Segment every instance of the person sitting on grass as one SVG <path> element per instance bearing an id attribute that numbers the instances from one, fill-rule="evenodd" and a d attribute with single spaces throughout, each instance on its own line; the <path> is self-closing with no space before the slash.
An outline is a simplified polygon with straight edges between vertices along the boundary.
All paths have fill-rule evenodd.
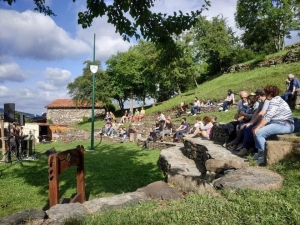
<path id="1" fill-rule="evenodd" d="M 207 139 L 207 140 L 211 139 L 212 134 L 211 130 L 212 132 L 213 125 L 211 117 L 207 116 L 206 115 L 203 119 L 204 125 L 197 127 L 194 133 L 189 137 L 193 137 L 193 138 L 198 136 L 199 133 L 200 135 L 203 139 Z"/>
<path id="2" fill-rule="evenodd" d="M 197 113 L 201 111 L 200 102 L 197 96 L 196 98 L 195 96 L 194 101 L 194 105 L 191 109 L 191 114 L 194 116 L 196 116 Z"/>
<path id="3" fill-rule="evenodd" d="M 227 95 L 225 100 L 222 105 L 223 106 L 218 109 L 221 111 L 222 111 L 222 110 L 226 112 L 228 111 L 228 106 L 233 104 L 235 100 L 234 97 L 234 95 L 231 89 L 228 89 Z"/>
<path id="4" fill-rule="evenodd" d="M 180 136 L 180 135 L 185 134 L 188 132 L 189 128 L 189 126 L 187 122 L 186 123 L 186 119 L 184 116 L 181 121 L 182 121 L 180 126 L 177 130 L 176 128 L 176 133 L 174 135 L 174 142 L 178 141 Z"/>
<path id="5" fill-rule="evenodd" d="M 289 86 L 286 91 L 281 97 L 287 102 L 289 97 L 294 95 L 296 90 L 300 88 L 300 83 L 298 79 L 292 74 L 289 74 L 287 78 L 290 81 Z"/>
<path id="6" fill-rule="evenodd" d="M 163 131 L 162 129 L 161 135 L 161 139 L 160 139 L 162 143 L 164 141 L 165 135 L 171 134 L 172 133 L 172 129 L 173 125 L 171 121 L 171 117 L 169 116 L 168 116 L 164 124 Z"/>
<path id="7" fill-rule="evenodd" d="M 185 102 L 181 102 L 179 106 L 179 108 L 177 112 L 176 117 L 177 118 L 181 117 L 182 114 L 186 113 L 187 108 L 185 104 L 183 103 Z"/>

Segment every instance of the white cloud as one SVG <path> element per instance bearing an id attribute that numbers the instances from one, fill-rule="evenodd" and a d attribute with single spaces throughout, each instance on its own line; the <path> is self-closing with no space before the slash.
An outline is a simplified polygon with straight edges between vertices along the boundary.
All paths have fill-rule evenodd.
<path id="1" fill-rule="evenodd" d="M 1 18 L 0 23 L 0 30 L 5 31 L 0 33 L 0 51 L 3 54 L 9 54 L 21 57 L 26 57 L 43 60 L 50 60 L 74 57 L 78 55 L 90 52 L 90 48 L 84 41 L 76 39 L 72 39 L 68 33 L 63 29 L 57 26 L 50 16 L 44 16 L 43 14 L 30 11 L 29 10 L 21 13 L 11 10 L 4 10 L 0 9 Z"/>
<path id="2" fill-rule="evenodd" d="M 134 43 L 130 43 L 123 40 L 119 33 L 115 33 L 115 27 L 107 22 L 107 17 L 105 16 L 103 17 L 94 19 L 92 26 L 86 29 L 82 29 L 79 25 L 77 32 L 77 37 L 90 45 L 93 50 L 94 43 L 94 33 L 96 34 L 95 49 L 95 53 L 96 57 L 95 58 L 100 60 L 101 62 L 105 62 L 110 56 L 117 53 L 118 51 L 123 52 L 128 50 Z M 93 51 L 90 51 L 90 58 L 93 59 Z"/>
<path id="3" fill-rule="evenodd" d="M 37 82 L 37 87 L 41 89 L 41 90 L 48 91 L 54 91 L 58 89 L 57 87 L 52 84 L 46 83 L 42 81 L 38 81 L 40 82 Z"/>
<path id="4" fill-rule="evenodd" d="M 12 93 L 10 93 L 8 88 L 5 86 L 0 86 L 0 96 L 1 98 L 9 96 L 12 96 Z"/>
<path id="5" fill-rule="evenodd" d="M 0 62 L 0 83 L 4 83 L 5 81 L 20 82 L 24 81 L 26 78 L 24 74 L 20 69 L 19 65 L 18 64 L 13 62 L 3 63 Z"/>
<path id="6" fill-rule="evenodd" d="M 45 74 L 45 78 L 52 84 L 56 86 L 63 86 L 70 82 L 71 80 L 71 73 L 70 71 L 57 68 L 46 68 Z"/>

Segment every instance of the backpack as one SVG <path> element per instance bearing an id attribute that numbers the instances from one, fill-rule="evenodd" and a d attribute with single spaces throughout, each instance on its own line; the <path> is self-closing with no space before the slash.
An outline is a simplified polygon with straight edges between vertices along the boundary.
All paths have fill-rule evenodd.
<path id="1" fill-rule="evenodd" d="M 298 118 L 294 118 L 294 132 L 292 133 L 296 133 L 300 132 L 300 119 Z"/>

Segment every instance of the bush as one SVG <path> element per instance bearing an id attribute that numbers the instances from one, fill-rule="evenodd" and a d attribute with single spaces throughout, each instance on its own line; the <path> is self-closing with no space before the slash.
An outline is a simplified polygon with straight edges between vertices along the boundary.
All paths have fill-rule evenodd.
<path id="1" fill-rule="evenodd" d="M 53 124 L 53 123 L 52 119 L 47 119 L 47 123 L 49 124 Z"/>
<path id="2" fill-rule="evenodd" d="M 85 116 L 83 116 L 82 119 L 82 123 L 85 123 L 89 122 L 89 118 Z"/>

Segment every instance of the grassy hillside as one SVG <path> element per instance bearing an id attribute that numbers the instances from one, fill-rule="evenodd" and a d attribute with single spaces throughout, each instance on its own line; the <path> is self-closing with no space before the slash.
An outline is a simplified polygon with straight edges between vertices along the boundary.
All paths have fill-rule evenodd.
<path id="1" fill-rule="evenodd" d="M 159 112 L 160 111 L 164 112 L 179 105 L 180 102 L 191 103 L 196 95 L 201 100 L 213 99 L 215 101 L 221 102 L 225 99 L 228 89 L 232 89 L 237 94 L 242 90 L 245 90 L 249 92 L 253 92 L 258 88 L 264 88 L 265 86 L 270 84 L 279 86 L 282 94 L 285 90 L 285 82 L 287 75 L 291 73 L 300 79 L 300 62 L 296 63 L 288 64 L 281 64 L 274 67 L 254 69 L 246 72 L 242 72 L 227 74 L 221 76 L 206 82 L 202 84 L 197 88 L 181 94 L 163 103 L 145 110 L 147 115 Z M 212 113 L 218 117 L 218 121 L 227 122 L 233 119 L 234 109 L 226 113 L 222 112 Z M 91 130 L 91 127 L 90 123 L 85 123 L 76 126 L 79 129 Z M 95 121 L 95 128 L 100 128 L 103 124 L 103 120 Z M 294 116 L 300 117 L 300 113 L 299 110 L 294 110 Z M 187 120 L 190 124 L 194 122 L 194 117 L 188 117 Z M 236 100 L 239 100 L 239 96 L 236 95 Z M 175 122 L 181 119 L 174 119 Z M 200 116 L 205 116 L 205 113 Z"/>
<path id="2" fill-rule="evenodd" d="M 192 102 L 195 96 L 196 96 L 200 99 L 206 100 L 210 98 L 220 101 L 225 99 L 228 89 L 232 89 L 236 93 L 242 90 L 245 90 L 249 92 L 253 92 L 258 88 L 263 88 L 269 84 L 276 85 L 280 87 L 282 94 L 285 89 L 285 84 L 286 76 L 291 73 L 300 79 L 300 62 L 297 63 L 276 65 L 276 67 L 262 68 L 257 69 L 245 72 L 241 72 L 228 74 L 223 75 L 212 80 L 206 82 L 202 84 L 197 88 L 181 95 L 179 95 L 160 105 L 151 108 L 146 112 L 151 113 L 156 112 L 160 110 L 164 111 L 167 107 L 168 108 L 176 106 L 183 101 L 187 103 Z M 182 95 L 195 92 L 197 93 L 192 95 L 186 96 L 182 96 Z M 236 100 L 239 100 L 238 96 Z"/>

